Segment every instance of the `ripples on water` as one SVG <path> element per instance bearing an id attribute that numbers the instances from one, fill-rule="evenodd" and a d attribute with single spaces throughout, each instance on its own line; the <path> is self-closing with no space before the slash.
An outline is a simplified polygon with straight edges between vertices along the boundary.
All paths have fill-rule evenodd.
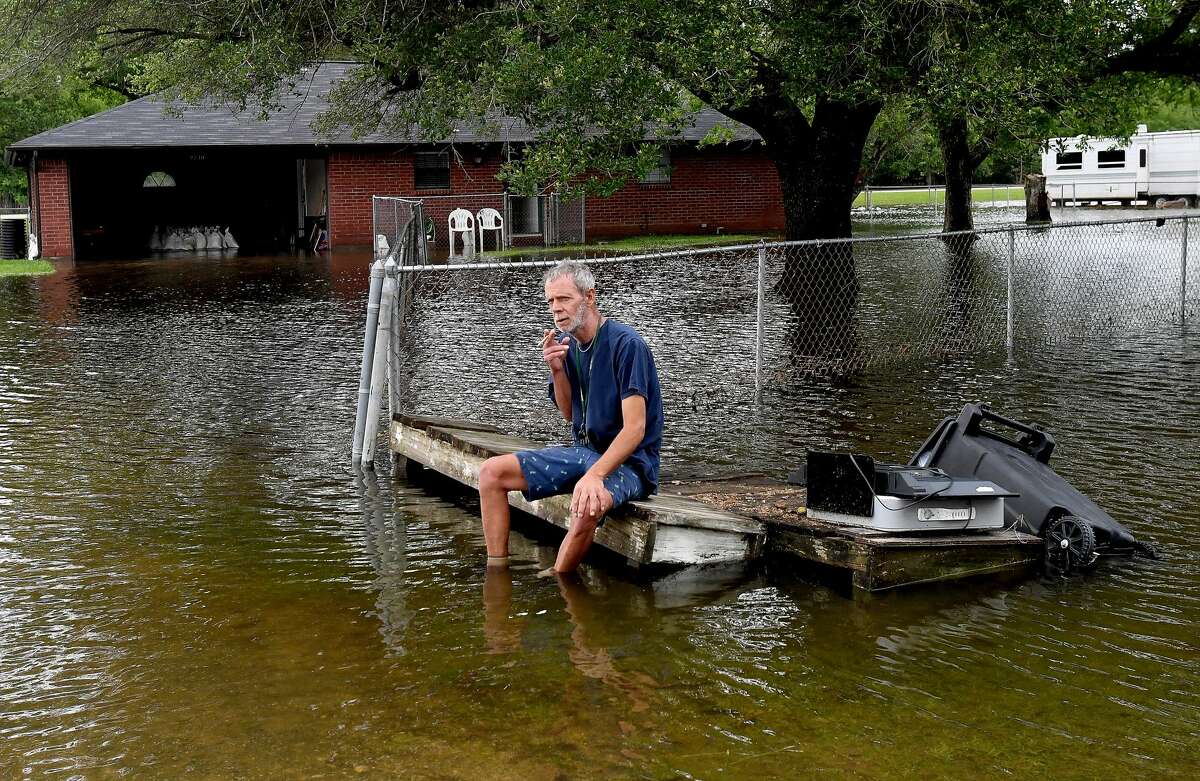
<path id="1" fill-rule="evenodd" d="M 737 332 L 737 310 L 751 300 L 739 282 L 720 292 L 689 290 L 684 276 L 678 297 L 638 298 L 636 278 L 606 279 L 609 310 L 646 331 L 671 382 L 668 475 L 748 467 L 780 472 L 813 447 L 856 447 L 886 458 L 905 458 L 941 416 L 976 398 L 1048 425 L 1059 435 L 1058 468 L 1168 556 L 1108 563 L 1085 578 L 968 584 L 857 601 L 773 563 L 769 569 L 686 572 L 648 584 L 597 567 L 564 584 L 534 576 L 553 556 L 552 540 L 517 538 L 512 575 L 485 578 L 476 510 L 381 475 L 357 482 L 347 470 L 366 280 L 362 257 L 176 260 L 68 266 L 49 278 L 0 280 L 0 776 L 7 777 L 492 777 L 1051 776 L 1190 776 L 1200 744 L 1196 623 L 1200 613 L 1200 523 L 1188 477 L 1196 468 L 1200 340 L 1173 327 L 1124 337 L 1101 350 L 1063 347 L 1006 364 L 996 355 L 878 372 L 849 383 L 796 382 L 771 385 L 757 407 L 743 379 L 748 334 Z M 441 320 L 458 372 L 440 373 L 432 359 L 418 366 L 420 401 L 474 410 L 525 434 L 557 434 L 541 403 L 537 360 L 513 359 L 510 373 L 475 371 L 533 344 L 541 305 L 515 280 L 487 307 L 447 301 Z"/>

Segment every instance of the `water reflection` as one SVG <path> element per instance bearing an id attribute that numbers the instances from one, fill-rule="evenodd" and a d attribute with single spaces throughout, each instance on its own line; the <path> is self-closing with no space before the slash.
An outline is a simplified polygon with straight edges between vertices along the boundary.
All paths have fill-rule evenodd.
<path id="1" fill-rule="evenodd" d="M 380 632 L 389 651 L 399 656 L 406 654 L 406 634 L 414 614 L 408 603 L 406 575 L 408 569 L 407 526 L 403 519 L 393 508 L 390 496 L 381 497 L 378 485 L 379 476 L 372 472 L 355 474 L 354 480 L 364 521 L 364 551 L 375 573 L 376 611 Z"/>
<path id="2" fill-rule="evenodd" d="M 335 258 L 228 262 L 81 264 L 44 278 L 0 282 L 0 777 L 147 775 L 157 777 L 779 777 L 798 772 L 835 777 L 1187 775 L 1200 745 L 1199 720 L 1200 520 L 1188 478 L 1200 423 L 1200 333 L 1145 328 L 1105 342 L 1069 341 L 1049 349 L 979 352 L 860 373 L 839 383 L 783 377 L 752 405 L 754 271 L 727 259 L 711 270 L 675 264 L 603 272 L 611 312 L 645 332 L 660 360 L 669 407 L 663 477 L 753 470 L 782 475 L 811 448 L 858 448 L 885 460 L 905 460 L 939 418 L 976 399 L 1049 427 L 1059 440 L 1055 467 L 1135 532 L 1165 549 L 1165 560 L 1108 562 L 1084 579 L 968 583 L 856 601 L 786 569 L 683 572 L 649 581 L 590 567 L 577 583 L 537 578 L 554 546 L 514 534 L 515 566 L 500 580 L 486 573 L 477 511 L 386 473 L 356 482 L 346 471 L 366 284 L 365 263 Z M 537 281 L 511 271 L 428 298 L 411 399 L 425 412 L 472 413 L 509 431 L 550 439 L 563 433 L 544 400 L 540 357 L 520 349 L 542 325 Z M 981 238 L 960 262 L 944 248 L 918 257 L 860 256 L 855 339 L 912 328 L 877 291 L 929 296 L 939 320 L 918 324 L 952 346 L 954 331 L 1004 334 L 994 302 L 1006 248 Z M 768 301 L 768 343 L 787 353 L 792 304 L 782 295 Z M 1114 234 L 1107 246 L 1128 248 L 1141 238 Z"/>
<path id="3" fill-rule="evenodd" d="M 645 712 L 650 706 L 650 692 L 659 685 L 652 677 L 642 672 L 618 670 L 608 650 L 603 644 L 605 611 L 577 573 L 555 575 L 572 626 L 571 635 L 572 647 L 567 653 L 576 670 L 585 677 L 598 680 L 625 696 L 631 713 Z"/>
<path id="4" fill-rule="evenodd" d="M 505 654 L 519 650 L 521 642 L 521 633 L 524 622 L 521 618 L 512 616 L 512 593 L 513 589 L 512 574 L 507 566 L 499 567 L 485 567 L 483 590 L 483 632 L 488 654 Z"/>

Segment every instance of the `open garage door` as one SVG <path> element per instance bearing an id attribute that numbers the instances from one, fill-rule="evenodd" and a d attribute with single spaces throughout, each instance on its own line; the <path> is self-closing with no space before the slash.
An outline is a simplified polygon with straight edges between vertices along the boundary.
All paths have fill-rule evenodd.
<path id="1" fill-rule="evenodd" d="M 77 257 L 144 257 L 150 254 L 150 237 L 157 229 L 198 227 L 228 229 L 239 245 L 241 254 L 265 254 L 289 250 L 304 227 L 299 215 L 303 213 L 296 180 L 298 154 L 259 149 L 246 150 L 138 150 L 84 154 L 71 161 L 71 200 Z"/>

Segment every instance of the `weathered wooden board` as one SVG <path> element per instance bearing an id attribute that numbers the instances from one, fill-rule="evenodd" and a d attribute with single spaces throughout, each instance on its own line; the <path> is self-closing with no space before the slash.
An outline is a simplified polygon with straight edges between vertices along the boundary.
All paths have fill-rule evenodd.
<path id="1" fill-rule="evenodd" d="M 655 496 L 632 503 L 612 514 L 596 532 L 595 543 L 624 556 L 632 566 L 655 564 L 687 565 L 750 560 L 760 555 L 766 537 L 764 524 L 680 496 Z M 500 433 L 495 429 L 443 418 L 401 417 L 392 423 L 391 450 L 472 488 L 478 488 L 478 474 L 484 460 L 491 456 L 540 447 L 537 443 Z M 509 492 L 509 504 L 566 530 L 570 524 L 570 496 L 558 496 L 530 502 L 518 492 Z"/>
<path id="2" fill-rule="evenodd" d="M 1041 561 L 1043 543 L 1038 537 L 1013 531 L 999 531 L 900 535 L 888 531 L 843 526 L 809 519 L 805 512 L 806 492 L 803 487 L 788 485 L 750 474 L 733 480 L 694 481 L 667 488 L 761 521 L 768 526 L 768 550 L 849 571 L 854 587 L 873 592 L 905 586 L 1033 568 Z"/>
<path id="3" fill-rule="evenodd" d="M 500 434 L 500 429 L 488 424 L 471 421 L 435 416 L 420 416 L 400 414 L 395 414 L 392 422 L 398 422 L 419 429 L 425 430 L 432 426 L 447 426 L 466 430 L 495 432 Z"/>

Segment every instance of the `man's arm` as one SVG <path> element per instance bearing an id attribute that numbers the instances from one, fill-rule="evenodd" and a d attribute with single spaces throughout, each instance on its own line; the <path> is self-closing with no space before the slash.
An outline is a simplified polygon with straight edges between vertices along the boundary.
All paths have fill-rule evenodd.
<path id="1" fill-rule="evenodd" d="M 603 480 L 624 463 L 627 458 L 636 451 L 645 436 L 646 414 L 646 398 L 634 393 L 621 401 L 623 427 L 601 457 L 577 483 L 572 498 L 571 507 L 572 517 L 578 514 L 584 517 L 596 517 L 611 508 L 612 497 L 603 484 Z"/>
<path id="2" fill-rule="evenodd" d="M 565 342 L 561 343 L 556 341 L 552 330 L 545 330 L 542 346 L 544 359 L 551 371 L 554 402 L 567 423 L 572 421 L 572 410 L 570 381 L 565 366 L 565 360 L 569 350 L 569 344 Z"/>
<path id="3" fill-rule="evenodd" d="M 552 380 L 555 403 L 566 422 L 572 422 L 572 405 L 570 380 L 565 369 L 559 369 L 552 372 Z"/>

